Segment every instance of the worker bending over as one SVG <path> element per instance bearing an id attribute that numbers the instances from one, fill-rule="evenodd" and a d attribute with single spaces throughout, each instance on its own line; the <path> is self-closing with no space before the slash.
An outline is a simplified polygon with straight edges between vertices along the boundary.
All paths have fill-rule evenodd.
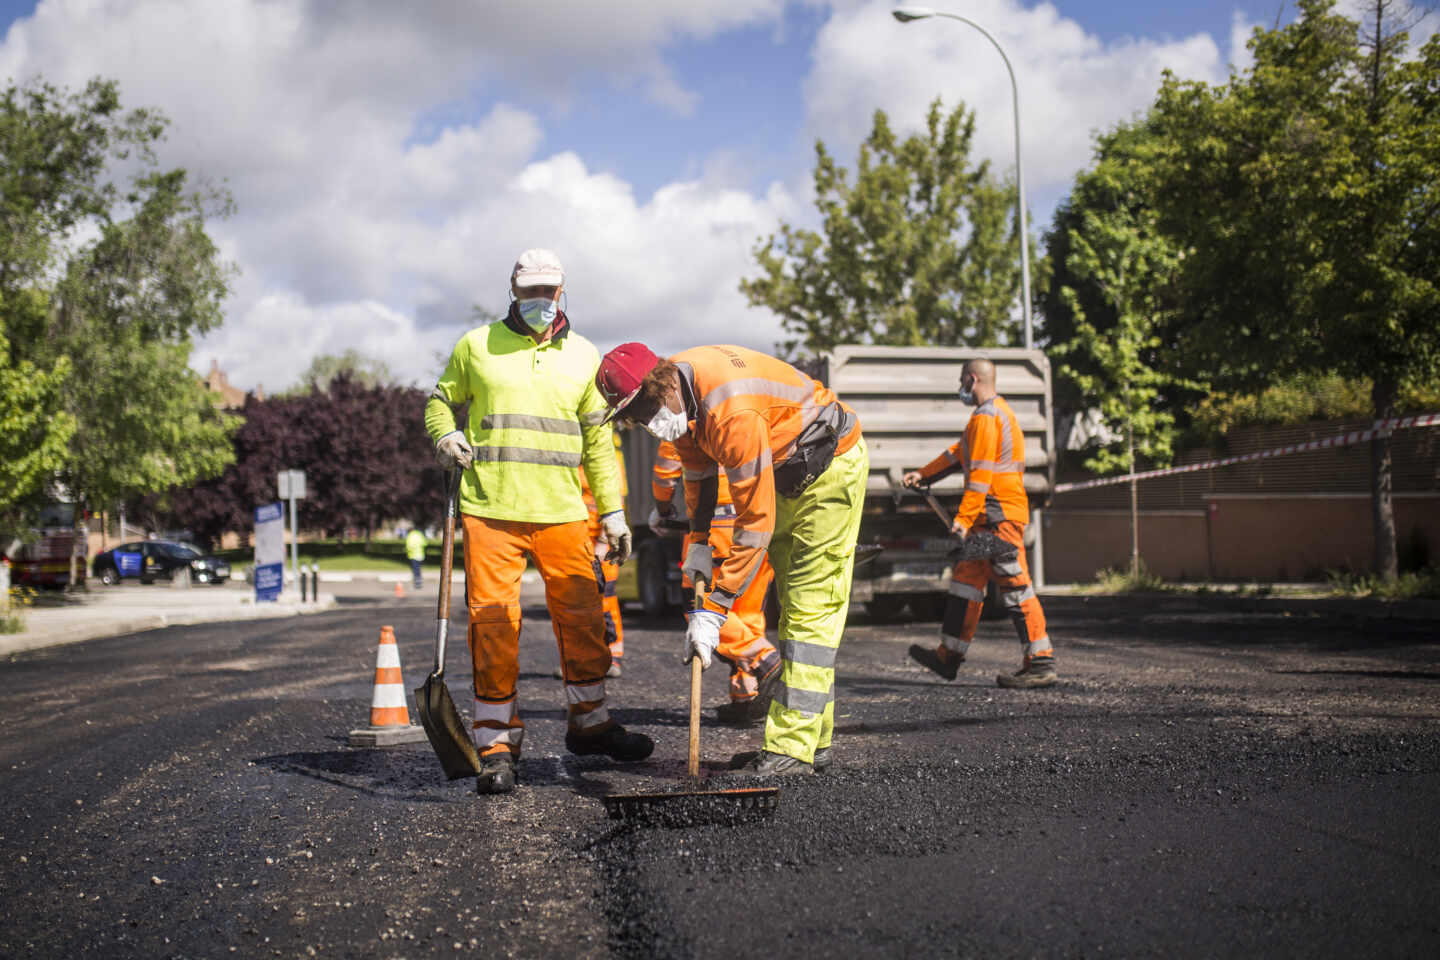
<path id="1" fill-rule="evenodd" d="M 834 667 L 848 608 L 853 559 L 868 474 L 868 459 L 857 415 L 824 386 L 785 362 L 752 350 L 731 346 L 698 346 L 663 361 L 641 343 L 627 343 L 604 355 L 595 381 L 612 412 L 641 425 L 660 440 L 687 440 L 697 451 L 698 504 L 690 525 L 695 534 L 708 536 L 717 499 L 718 471 L 724 469 L 736 513 L 730 554 L 715 568 L 710 550 L 689 550 L 684 570 L 697 582 L 711 585 L 701 608 L 691 612 L 682 655 L 709 666 L 730 610 L 761 573 L 767 552 L 774 570 L 781 607 L 779 630 L 782 673 L 766 718 L 764 744 L 752 772 L 762 776 L 809 773 L 829 765 L 834 723 Z"/>
<path id="2" fill-rule="evenodd" d="M 950 531 L 962 542 L 963 555 L 954 568 L 938 646 L 934 649 L 912 644 L 910 654 L 917 661 L 949 681 L 955 679 L 976 632 L 988 583 L 995 580 L 1018 633 L 1022 652 L 1021 668 L 1015 673 L 997 675 L 997 684 L 1008 689 L 1053 686 L 1058 676 L 1043 611 L 1030 579 L 1024 546 L 1024 530 L 1029 517 L 1028 499 L 1024 487 L 1024 437 L 1011 406 L 996 392 L 994 364 L 985 358 L 969 359 L 962 368 L 959 394 L 964 403 L 975 407 L 962 439 L 922 468 L 903 475 L 904 485 L 915 489 L 962 469 L 965 473 L 965 489 Z"/>
<path id="3" fill-rule="evenodd" d="M 717 717 L 724 722 L 744 725 L 764 719 L 780 677 L 781 659 L 778 649 L 767 639 L 764 607 L 767 590 L 774 577 L 768 557 L 762 557 L 759 572 L 734 602 L 720 630 L 716 654 L 730 666 L 729 702 L 717 709 Z M 655 505 L 650 524 L 657 536 L 665 536 L 663 521 L 679 514 L 674 501 L 677 487 L 683 483 L 688 516 L 696 515 L 705 473 L 716 474 L 715 503 L 708 536 L 692 532 L 685 537 L 684 552 L 688 562 L 691 551 L 697 551 L 699 559 L 681 567 L 721 563 L 731 554 L 736 513 L 726 478 L 686 435 L 675 441 L 662 441 L 653 470 L 652 489 Z M 684 587 L 694 590 L 689 574 L 684 574 Z M 687 610 L 694 605 L 687 600 Z"/>
<path id="4" fill-rule="evenodd" d="M 611 662 L 577 468 L 583 465 L 600 514 L 601 534 L 619 563 L 628 556 L 632 539 L 621 506 L 611 429 L 600 422 L 607 407 L 594 385 L 599 351 L 571 329 L 568 317 L 559 307 L 565 275 L 557 256 L 546 249 L 522 252 L 511 272 L 512 303 L 504 318 L 470 331 L 459 340 L 425 408 L 426 426 L 442 463 L 463 469 L 458 505 L 463 525 L 467 598 L 475 700 L 472 734 L 482 763 L 476 787 L 481 794 L 512 791 L 525 728 L 516 709 L 521 576 L 529 556 L 540 574 L 559 647 L 567 704 L 566 749 L 578 755 L 603 754 L 620 761 L 643 760 L 654 748 L 648 736 L 627 732 L 608 715 L 604 679 Z M 469 404 L 466 429 L 457 430 L 452 405 Z"/>

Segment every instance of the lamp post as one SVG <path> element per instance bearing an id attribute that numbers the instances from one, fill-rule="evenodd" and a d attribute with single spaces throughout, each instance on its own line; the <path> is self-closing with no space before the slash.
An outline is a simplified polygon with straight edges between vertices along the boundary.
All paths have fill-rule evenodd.
<path id="1" fill-rule="evenodd" d="M 973 27 L 988 39 L 999 53 L 1007 69 L 1011 82 L 1014 113 L 1017 190 L 1017 206 L 1021 237 L 1022 288 L 1021 297 L 1024 322 L 1024 345 L 1026 349 L 1032 348 L 1032 329 L 1027 215 L 1021 149 L 1020 114 L 1017 85 L 1013 68 L 1003 49 L 991 34 L 977 23 L 963 16 L 920 6 L 905 5 L 894 9 L 891 14 L 901 23 L 935 17 L 957 20 Z"/>

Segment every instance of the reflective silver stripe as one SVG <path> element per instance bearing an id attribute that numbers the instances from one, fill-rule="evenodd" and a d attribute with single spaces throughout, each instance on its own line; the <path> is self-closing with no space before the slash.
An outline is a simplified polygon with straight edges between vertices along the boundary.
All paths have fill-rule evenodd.
<path id="1" fill-rule="evenodd" d="M 654 485 L 664 489 L 674 489 L 677 485 L 677 481 L 672 478 L 655 478 L 652 482 Z"/>
<path id="2" fill-rule="evenodd" d="M 975 416 L 984 415 L 996 415 L 996 410 L 993 397 L 979 406 L 975 412 Z"/>
<path id="3" fill-rule="evenodd" d="M 1008 417 L 996 415 L 1000 431 L 1000 445 L 999 458 L 1001 463 L 1010 463 L 1013 459 L 1013 442 L 1010 427 L 1010 421 Z"/>
<path id="4" fill-rule="evenodd" d="M 733 535 L 733 543 L 742 546 L 765 549 L 771 541 L 772 533 L 768 531 L 758 531 L 742 529 L 735 531 Z"/>
<path id="5" fill-rule="evenodd" d="M 608 412 L 606 409 L 603 409 L 582 414 L 579 422 L 585 426 L 596 426 L 603 423 Z"/>
<path id="6" fill-rule="evenodd" d="M 718 607 L 722 608 L 728 612 L 736 599 L 736 595 L 732 594 L 725 590 L 717 588 L 706 595 L 706 602 L 711 603 Z"/>
<path id="7" fill-rule="evenodd" d="M 976 461 L 971 464 L 971 469 L 983 469 L 998 473 L 1023 473 L 1024 469 L 1023 463 L 1012 462 L 1006 463 L 997 463 L 990 461 Z"/>
<path id="8" fill-rule="evenodd" d="M 833 700 L 833 685 L 830 691 L 823 693 L 792 688 L 781 682 L 775 698 L 784 708 L 812 714 L 818 714 L 823 713 L 825 709 Z"/>
<path id="9" fill-rule="evenodd" d="M 580 729 L 586 729 L 608 723 L 609 719 L 607 707 L 602 706 L 588 712 L 580 713 L 571 712 L 568 718 L 570 724 L 574 727 Z"/>
<path id="10" fill-rule="evenodd" d="M 952 581 L 949 586 L 948 591 L 951 595 L 957 596 L 971 602 L 980 603 L 984 603 L 984 592 L 968 584 L 958 581 Z"/>
<path id="11" fill-rule="evenodd" d="M 472 727 L 472 739 L 478 751 L 483 752 L 489 748 L 498 744 L 505 744 L 517 748 L 523 740 L 524 727 L 486 727 Z"/>
<path id="12" fill-rule="evenodd" d="M 573 704 L 587 703 L 603 701 L 605 697 L 605 685 L 603 680 L 594 683 L 581 685 L 566 684 L 565 689 L 568 703 Z"/>
<path id="13" fill-rule="evenodd" d="M 580 424 L 573 420 L 537 416 L 525 414 L 486 414 L 480 420 L 480 430 L 527 430 L 537 432 L 580 436 L 581 432 Z"/>
<path id="14" fill-rule="evenodd" d="M 700 471 L 695 471 L 688 468 L 684 470 L 683 476 L 686 481 L 692 482 L 696 482 L 714 477 L 718 477 L 718 465 L 712 465 Z"/>
<path id="15" fill-rule="evenodd" d="M 989 489 L 990 485 L 987 483 L 976 481 L 966 483 L 966 490 L 982 493 L 986 493 Z"/>
<path id="16" fill-rule="evenodd" d="M 772 466 L 771 452 L 767 445 L 756 458 L 735 468 L 726 467 L 726 474 L 728 481 L 732 484 L 749 480 L 759 475 L 766 469 Z"/>
<path id="17" fill-rule="evenodd" d="M 804 641 L 782 640 L 781 646 L 782 656 L 785 660 L 808 666 L 834 670 L 838 649 Z"/>
<path id="18" fill-rule="evenodd" d="M 493 703 L 475 699 L 474 704 L 474 720 L 477 722 L 508 723 L 517 716 L 516 700 L 512 699 L 502 703 Z"/>
<path id="19" fill-rule="evenodd" d="M 953 653 L 957 654 L 963 658 L 966 654 L 970 645 L 971 641 L 958 637 L 947 634 L 942 631 L 941 636 L 942 644 Z"/>
<path id="20" fill-rule="evenodd" d="M 657 458 L 654 465 L 654 469 L 671 470 L 682 469 L 683 465 L 681 462 L 673 460 Z"/>
<path id="21" fill-rule="evenodd" d="M 1005 577 L 1016 577 L 1022 575 L 1023 571 L 1017 559 L 1013 558 L 1008 560 L 992 560 L 992 567 L 995 573 Z"/>
<path id="22" fill-rule="evenodd" d="M 1036 596 L 1033 585 L 1028 585 L 1021 590 L 1006 592 L 1001 595 L 1001 599 L 1006 607 L 1019 607 L 1023 602 Z"/>
<path id="23" fill-rule="evenodd" d="M 1034 655 L 1050 651 L 1051 645 L 1047 635 L 1028 643 L 1028 649 L 1029 654 Z"/>
<path id="24" fill-rule="evenodd" d="M 476 461 L 527 463 L 575 468 L 581 466 L 582 458 L 580 452 L 574 452 L 518 447 L 475 446 L 474 457 Z"/>
<path id="25" fill-rule="evenodd" d="M 734 506 L 730 504 L 726 504 L 717 507 L 712 515 L 712 519 L 732 518 L 736 516 L 736 511 Z"/>
<path id="26" fill-rule="evenodd" d="M 716 387 L 702 397 L 700 402 L 701 408 L 707 411 L 734 397 L 749 394 L 761 394 L 801 403 L 810 397 L 813 402 L 814 388 L 809 384 L 794 385 L 759 377 L 735 379 Z"/>

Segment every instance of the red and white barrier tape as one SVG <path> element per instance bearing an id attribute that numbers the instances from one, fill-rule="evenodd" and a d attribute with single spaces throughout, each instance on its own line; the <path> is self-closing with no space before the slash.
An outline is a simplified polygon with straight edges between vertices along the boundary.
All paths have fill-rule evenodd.
<path id="1" fill-rule="evenodd" d="M 1440 413 L 1376 420 L 1369 429 L 1339 435 L 1321 440 L 1289 445 L 1269 450 L 1174 467 L 1165 468 L 1079 482 L 1057 484 L 1053 490 L 1055 494 L 1127 482 L 1133 479 L 1139 480 L 1209 469 L 1313 450 L 1348 446 L 1367 441 L 1379 434 L 1401 429 L 1440 425 Z"/>

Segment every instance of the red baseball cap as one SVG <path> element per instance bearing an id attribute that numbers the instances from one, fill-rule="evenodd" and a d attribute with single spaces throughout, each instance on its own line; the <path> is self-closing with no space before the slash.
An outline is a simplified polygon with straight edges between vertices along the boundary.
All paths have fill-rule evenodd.
<path id="1" fill-rule="evenodd" d="M 660 358 L 641 342 L 628 342 L 615 347 L 602 357 L 595 379 L 597 388 L 605 399 L 609 408 L 602 422 L 608 422 L 635 398 L 646 375 L 659 364 Z"/>

